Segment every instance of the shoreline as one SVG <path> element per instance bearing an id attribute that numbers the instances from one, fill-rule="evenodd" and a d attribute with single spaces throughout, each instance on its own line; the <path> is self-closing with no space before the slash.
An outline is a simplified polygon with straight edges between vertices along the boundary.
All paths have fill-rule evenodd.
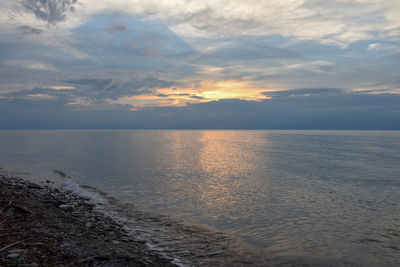
<path id="1" fill-rule="evenodd" d="M 11 266 L 157 266 L 218 266 L 266 266 L 267 259 L 241 247 L 238 243 L 225 233 L 209 229 L 200 225 L 188 225 L 164 215 L 138 210 L 131 204 L 122 202 L 92 187 L 73 184 L 63 188 L 52 180 L 45 180 L 32 182 L 28 178 L 14 175 L 9 175 L 2 173 L 0 177 L 0 238 L 0 265 Z"/>
<path id="2" fill-rule="evenodd" d="M 26 178 L 14 175 L 0 174 L 0 265 L 33 267 L 38 266 L 232 266 L 360 266 L 357 264 L 336 259 L 315 259 L 307 257 L 272 257 L 261 251 L 246 247 L 228 234 L 196 225 L 189 225 L 166 216 L 138 210 L 131 204 L 122 202 L 94 188 L 73 184 L 74 189 L 57 187 L 51 179 L 35 183 Z M 97 194 L 95 198 L 90 194 Z M 76 192 L 77 187 L 80 192 Z"/>

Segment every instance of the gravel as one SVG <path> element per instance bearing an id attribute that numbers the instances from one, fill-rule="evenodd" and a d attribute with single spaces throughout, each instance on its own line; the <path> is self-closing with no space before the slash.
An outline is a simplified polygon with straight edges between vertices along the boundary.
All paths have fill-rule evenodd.
<path id="1" fill-rule="evenodd" d="M 151 251 L 142 243 L 128 237 L 121 225 L 109 218 L 93 210 L 93 205 L 86 199 L 72 194 L 65 190 L 34 184 L 20 178 L 0 175 L 0 265 L 11 266 L 174 266 L 169 260 L 165 259 Z"/>

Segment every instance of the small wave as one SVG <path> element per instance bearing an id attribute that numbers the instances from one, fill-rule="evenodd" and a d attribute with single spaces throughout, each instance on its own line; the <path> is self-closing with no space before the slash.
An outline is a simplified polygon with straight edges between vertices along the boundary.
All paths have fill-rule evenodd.
<path id="1" fill-rule="evenodd" d="M 192 225 L 186 224 L 182 221 L 175 220 L 168 216 L 150 213 L 138 210 L 134 205 L 128 203 L 124 203 L 92 187 L 86 186 L 82 186 L 69 179 L 63 183 L 63 187 L 67 190 L 73 193 L 89 200 L 96 205 L 95 209 L 123 226 L 124 228 L 134 240 L 145 243 L 148 248 L 163 257 L 170 260 L 175 264 L 179 266 L 187 266 L 203 264 L 208 265 L 223 265 L 231 263 L 241 265 L 261 263 L 261 259 L 259 255 L 253 254 L 246 250 L 228 234 L 212 230 L 204 226 Z"/>
<path id="2" fill-rule="evenodd" d="M 93 187 L 80 185 L 70 179 L 62 184 L 65 189 L 71 192 L 87 199 L 93 203 L 97 211 L 112 219 L 123 226 L 123 227 L 133 240 L 144 243 L 149 249 L 178 266 L 283 266 L 358 266 L 358 264 L 337 259 L 319 259 L 315 258 L 291 256 L 269 257 L 265 254 L 265 251 L 244 245 L 242 242 L 226 233 L 220 232 L 207 226 L 187 224 L 183 221 L 172 218 L 170 216 L 162 215 L 144 211 L 138 209 L 132 204 L 120 201 Z"/>
<path id="3" fill-rule="evenodd" d="M 74 194 L 84 198 L 88 199 L 94 204 L 98 204 L 102 205 L 107 204 L 107 201 L 100 193 L 93 190 L 89 190 L 86 188 L 70 180 L 71 181 L 65 181 L 62 183 L 62 187 L 68 191 L 69 191 Z"/>
<path id="4" fill-rule="evenodd" d="M 130 203 L 123 202 L 94 187 L 79 184 L 71 176 L 64 175 L 59 184 L 67 191 L 86 199 L 94 205 L 94 209 L 117 222 L 126 230 L 130 239 L 145 244 L 149 249 L 178 266 L 279 266 L 359 266 L 359 264 L 338 259 L 316 258 L 286 255 L 282 256 L 274 255 L 263 250 L 247 246 L 238 239 L 207 226 L 188 224 L 183 221 L 167 216 L 141 210 Z M 397 246 L 390 249 L 398 251 Z M 5 172 L 4 168 L 0 173 Z"/>

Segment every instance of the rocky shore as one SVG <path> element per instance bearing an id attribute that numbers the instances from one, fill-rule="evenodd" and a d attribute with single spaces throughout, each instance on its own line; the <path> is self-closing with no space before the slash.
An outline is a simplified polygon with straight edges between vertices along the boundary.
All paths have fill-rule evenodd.
<path id="1" fill-rule="evenodd" d="M 0 175 L 0 266 L 112 266 L 174 266 L 169 260 L 162 258 L 147 248 L 142 242 L 132 239 L 121 226 L 111 219 L 95 211 L 92 204 L 84 198 L 72 194 L 67 191 L 52 187 L 50 180 L 40 185 L 32 183 L 17 177 L 10 177 L 6 175 Z"/>

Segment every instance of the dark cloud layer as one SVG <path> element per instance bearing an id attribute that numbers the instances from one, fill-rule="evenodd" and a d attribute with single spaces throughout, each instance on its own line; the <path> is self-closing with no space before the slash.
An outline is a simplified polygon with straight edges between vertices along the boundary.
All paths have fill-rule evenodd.
<path id="1" fill-rule="evenodd" d="M 99 78 L 80 78 L 64 80 L 63 83 L 68 87 L 65 89 L 58 89 L 37 87 L 30 89 L 21 90 L 4 94 L 0 94 L 0 99 L 3 97 L 7 99 L 27 99 L 31 98 L 35 101 L 39 101 L 34 96 L 42 96 L 59 100 L 61 99 L 67 102 L 73 102 L 77 99 L 84 98 L 93 103 L 99 104 L 104 103 L 108 99 L 116 100 L 120 97 L 126 96 L 146 94 L 153 94 L 158 88 L 162 88 L 172 86 L 173 82 L 149 76 L 144 77 L 133 77 L 129 80 L 122 80 L 117 77 L 103 79 Z M 67 88 L 72 86 L 73 89 Z M 88 108 L 83 106 L 80 108 Z"/>
<path id="2" fill-rule="evenodd" d="M 298 88 L 296 89 L 279 91 L 267 92 L 262 92 L 262 94 L 271 97 L 295 97 L 299 96 L 320 95 L 329 95 L 340 94 L 345 93 L 345 90 L 338 88 Z"/>
<path id="3" fill-rule="evenodd" d="M 109 85 L 111 84 L 112 80 L 113 79 L 97 79 L 84 78 L 80 79 L 76 79 L 66 80 L 64 82 L 80 86 L 84 86 L 90 89 L 101 90 L 105 89 Z"/>
<path id="4" fill-rule="evenodd" d="M 169 87 L 173 85 L 173 82 L 149 76 L 145 77 L 132 77 L 128 80 L 122 80 L 114 77 L 114 78 L 103 79 L 99 78 L 88 78 L 64 80 L 65 83 L 70 84 L 77 88 L 71 92 L 77 96 L 85 96 L 90 97 L 97 100 L 102 99 L 110 98 L 115 99 L 122 96 L 131 95 L 137 95 L 156 92 L 154 91 L 159 88 Z"/>
<path id="5" fill-rule="evenodd" d="M 229 99 L 189 105 L 185 107 L 160 107 L 135 111 L 128 110 L 128 106 L 120 105 L 115 107 L 111 110 L 77 110 L 75 105 L 68 105 L 72 90 L 54 90 L 43 88 L 38 88 L 24 94 L 48 94 L 55 97 L 50 99 L 21 98 L 23 92 L 19 95 L 14 94 L 0 100 L 0 128 L 5 129 L 32 129 L 39 128 L 62 129 L 75 129 L 79 128 L 90 129 L 106 128 L 113 129 L 240 129 L 400 129 L 400 95 L 394 94 L 374 94 L 344 93 L 330 95 L 324 94 L 315 94 L 302 97 L 279 97 L 266 100 L 260 102 L 235 99 Z"/>

